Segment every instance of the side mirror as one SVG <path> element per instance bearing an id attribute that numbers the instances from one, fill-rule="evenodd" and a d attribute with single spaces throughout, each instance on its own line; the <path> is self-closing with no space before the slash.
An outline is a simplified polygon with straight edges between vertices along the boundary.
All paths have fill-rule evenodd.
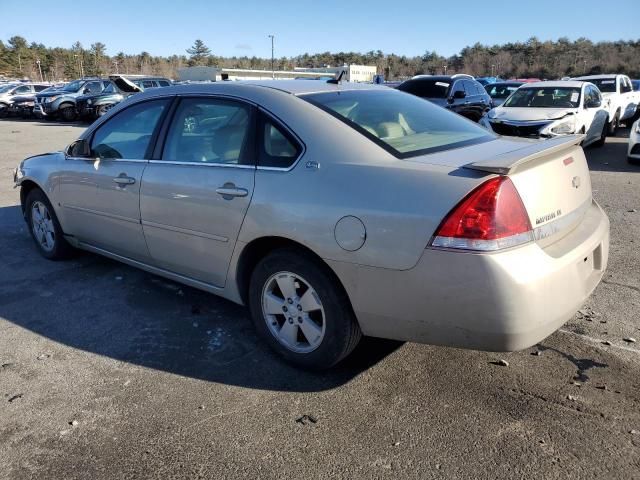
<path id="1" fill-rule="evenodd" d="M 65 152 L 66 156 L 74 157 L 87 158 L 91 156 L 91 150 L 89 142 L 85 139 L 79 139 L 74 142 L 68 146 Z"/>
<path id="2" fill-rule="evenodd" d="M 465 92 L 461 90 L 458 90 L 454 92 L 453 98 L 456 99 L 463 99 L 466 97 L 466 93 Z"/>

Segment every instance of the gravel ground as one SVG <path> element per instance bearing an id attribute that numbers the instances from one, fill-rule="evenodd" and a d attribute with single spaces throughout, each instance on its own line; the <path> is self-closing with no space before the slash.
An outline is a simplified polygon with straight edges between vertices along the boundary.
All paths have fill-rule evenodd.
<path id="1" fill-rule="evenodd" d="M 12 168 L 27 155 L 61 148 L 80 134 L 82 127 L 44 122 L 0 121 L 0 478 L 91 479 L 140 478 L 477 478 L 481 479 L 554 478 L 640 479 L 640 343 L 624 342 L 624 337 L 640 337 L 640 167 L 626 164 L 626 129 L 601 149 L 587 149 L 595 196 L 611 218 L 610 266 L 602 283 L 576 318 L 535 348 L 511 354 L 495 354 L 367 339 L 346 363 L 322 375 L 300 372 L 281 363 L 256 339 L 244 309 L 226 301 L 88 253 L 67 262 L 48 262 L 37 254 L 20 214 L 18 190 L 12 189 Z M 509 366 L 493 364 L 503 358 Z"/>

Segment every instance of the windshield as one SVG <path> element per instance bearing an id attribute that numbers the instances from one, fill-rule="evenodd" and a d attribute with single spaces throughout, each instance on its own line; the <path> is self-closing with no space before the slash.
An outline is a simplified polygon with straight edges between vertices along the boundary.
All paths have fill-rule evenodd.
<path id="1" fill-rule="evenodd" d="M 509 97 L 503 105 L 503 107 L 545 108 L 577 108 L 580 103 L 580 88 L 556 87 L 528 87 L 530 88 L 521 87 Z"/>
<path id="2" fill-rule="evenodd" d="M 82 81 L 78 80 L 70 83 L 65 86 L 62 90 L 68 92 L 75 92 L 79 90 L 83 83 Z"/>
<path id="3" fill-rule="evenodd" d="M 406 81 L 397 87 L 397 89 L 423 98 L 447 98 L 450 85 L 450 82 L 442 80 L 432 79 L 426 79 L 414 79 Z"/>
<path id="4" fill-rule="evenodd" d="M 601 92 L 616 92 L 616 78 L 607 78 L 603 79 L 594 79 L 588 80 L 599 88 Z"/>
<path id="5" fill-rule="evenodd" d="M 0 93 L 3 93 L 8 91 L 15 87 L 15 84 L 7 84 L 9 85 L 4 85 L 0 86 Z"/>
<path id="6" fill-rule="evenodd" d="M 366 90 L 308 94 L 301 97 L 338 118 L 400 159 L 485 142 L 496 138 L 490 132 L 458 115 L 415 96 L 389 89 L 385 90 Z"/>
<path id="7" fill-rule="evenodd" d="M 512 93 L 518 89 L 521 84 L 507 84 L 509 85 L 501 84 L 490 84 L 485 87 L 487 92 L 492 98 L 497 99 L 506 99 Z"/>

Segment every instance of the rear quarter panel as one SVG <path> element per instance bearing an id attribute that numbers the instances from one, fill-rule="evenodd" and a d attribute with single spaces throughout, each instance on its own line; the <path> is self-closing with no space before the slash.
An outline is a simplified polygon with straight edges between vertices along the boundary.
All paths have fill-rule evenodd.
<path id="1" fill-rule="evenodd" d="M 269 110 L 287 124 L 306 144 L 305 154 L 290 172 L 257 170 L 254 194 L 239 237 L 244 244 L 264 236 L 280 236 L 299 242 L 326 259 L 393 269 L 409 269 L 417 263 L 436 228 L 451 208 L 487 175 L 483 173 L 398 159 L 344 123 L 319 109 L 291 95 L 269 105 Z M 339 246 L 334 235 L 336 223 L 344 216 L 355 216 L 365 224 L 366 238 L 364 245 L 356 251 L 346 251 Z M 320 163 L 320 169 L 307 168 L 306 164 L 311 161 Z"/>

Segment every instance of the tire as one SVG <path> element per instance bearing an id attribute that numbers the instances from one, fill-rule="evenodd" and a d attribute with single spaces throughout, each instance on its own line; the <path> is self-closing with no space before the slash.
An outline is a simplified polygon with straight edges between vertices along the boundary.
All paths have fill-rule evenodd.
<path id="1" fill-rule="evenodd" d="M 75 120 L 77 116 L 75 109 L 75 107 L 71 105 L 67 105 L 60 108 L 59 113 L 60 117 L 65 121 L 70 122 Z"/>
<path id="2" fill-rule="evenodd" d="M 620 115 L 618 111 L 617 111 L 612 121 L 608 123 L 608 135 L 613 137 L 616 133 L 619 126 L 619 117 Z"/>
<path id="3" fill-rule="evenodd" d="M 106 105 L 101 105 L 95 108 L 95 118 L 99 118 L 105 115 L 109 110 L 109 109 L 113 107 L 113 104 L 104 104 Z"/>
<path id="4" fill-rule="evenodd" d="M 273 251 L 259 262 L 252 273 L 249 289 L 249 307 L 252 320 L 259 335 L 284 359 L 297 367 L 312 370 L 325 370 L 335 365 L 351 353 L 361 338 L 362 334 L 347 296 L 335 276 L 326 265 L 299 250 L 287 248 Z"/>
<path id="5" fill-rule="evenodd" d="M 640 165 L 640 160 L 628 156 L 627 159 L 628 163 L 631 164 L 636 165 Z"/>
<path id="6" fill-rule="evenodd" d="M 604 146 L 606 139 L 608 131 L 608 127 L 607 122 L 605 122 L 600 138 L 596 141 L 592 143 L 593 147 L 595 148 L 599 148 Z"/>
<path id="7" fill-rule="evenodd" d="M 27 196 L 25 204 L 25 214 L 29 230 L 41 255 L 50 260 L 58 260 L 69 258 L 74 252 L 73 248 L 64 237 L 63 233 L 55 212 L 45 194 L 39 189 L 35 187 Z"/>

